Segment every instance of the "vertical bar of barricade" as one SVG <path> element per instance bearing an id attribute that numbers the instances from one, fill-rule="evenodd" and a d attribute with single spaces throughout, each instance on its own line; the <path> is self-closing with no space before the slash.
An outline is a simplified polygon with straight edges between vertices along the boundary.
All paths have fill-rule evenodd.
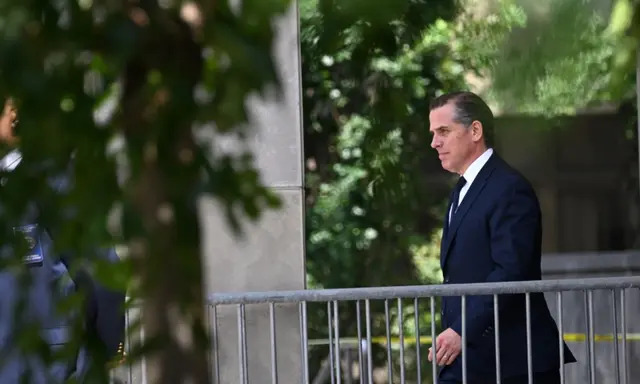
<path id="1" fill-rule="evenodd" d="M 334 357 L 334 353 L 333 332 L 332 303 L 327 301 L 328 324 L 329 344 L 329 360 L 331 384 L 335 384 L 335 380 Z"/>
<path id="2" fill-rule="evenodd" d="M 212 329 L 212 322 L 211 318 L 212 314 L 212 310 L 211 306 L 207 304 L 206 307 L 206 326 L 208 330 Z M 208 361 L 213 361 L 215 352 L 213 349 L 212 345 L 210 345 L 207 352 L 208 357 Z M 214 376 L 214 369 L 213 364 L 210 364 L 208 368 L 209 372 L 208 373 L 210 379 L 213 380 Z M 125 321 L 126 323 L 126 319 L 125 317 Z"/>
<path id="3" fill-rule="evenodd" d="M 528 383 L 533 384 L 533 379 L 532 356 L 532 347 L 531 324 L 531 307 L 530 292 L 525 293 L 526 315 L 526 331 L 527 353 L 527 361 Z"/>
<path id="4" fill-rule="evenodd" d="M 219 340 L 217 316 L 217 307 L 215 304 L 212 309 L 212 318 L 213 316 L 212 325 L 212 333 L 214 356 L 215 381 L 215 384 L 220 384 L 221 382 L 220 378 L 219 355 Z"/>
<path id="5" fill-rule="evenodd" d="M 494 294 L 493 300 L 494 308 L 494 340 L 495 344 L 496 374 L 496 384 L 501 384 L 501 377 L 500 344 L 500 339 L 499 332 L 500 334 L 499 317 L 499 301 L 498 294 Z"/>
<path id="6" fill-rule="evenodd" d="M 402 301 L 399 297 L 397 300 L 398 316 L 398 324 L 400 355 L 400 380 L 401 384 L 405 384 L 405 368 L 404 345 L 404 341 L 403 318 L 403 310 Z"/>
<path id="7" fill-rule="evenodd" d="M 307 304 L 305 300 L 300 303 L 300 310 L 302 322 L 301 328 L 302 336 L 302 350 L 301 352 L 303 360 L 303 384 L 309 384 L 309 377 L 308 352 L 309 348 L 308 341 L 308 334 L 307 327 L 308 329 L 307 312 Z"/>
<path id="8" fill-rule="evenodd" d="M 237 310 L 238 332 L 238 338 L 239 362 L 240 380 L 242 384 L 248 384 L 248 374 L 246 352 L 247 354 L 246 335 L 245 308 L 244 304 L 239 304 Z"/>
<path id="9" fill-rule="evenodd" d="M 589 372 L 590 384 L 595 384 L 595 326 L 594 321 L 593 298 L 593 290 L 588 290 L 587 293 L 588 322 L 589 326 L 589 331 L 588 335 L 589 339 Z"/>
<path id="10" fill-rule="evenodd" d="M 622 341 L 622 360 L 623 364 L 622 369 L 622 375 L 623 383 L 625 384 L 629 383 L 628 378 L 628 365 L 627 342 L 626 319 L 626 291 L 623 287 L 620 292 L 621 302 L 621 319 Z"/>
<path id="11" fill-rule="evenodd" d="M 360 384 L 364 384 L 364 377 L 362 345 L 361 322 L 361 315 L 360 300 L 356 301 L 357 332 L 358 354 L 359 381 Z"/>
<path id="12" fill-rule="evenodd" d="M 414 316 L 415 326 L 416 348 L 416 366 L 417 370 L 416 375 L 417 383 L 422 383 L 421 372 L 421 361 L 422 363 L 421 354 L 421 338 L 420 334 L 419 313 L 419 300 L 416 296 L 414 299 Z"/>
<path id="13" fill-rule="evenodd" d="M 367 343 L 366 342 L 367 348 L 367 374 L 368 384 L 373 384 L 373 379 L 372 356 L 372 349 L 371 326 L 371 320 L 370 301 L 368 298 L 365 302 L 366 331 Z"/>
<path id="14" fill-rule="evenodd" d="M 125 338 L 127 346 L 127 351 L 129 351 L 130 352 L 132 344 L 130 330 L 130 310 L 126 310 L 125 313 Z M 128 371 L 129 383 L 133 383 L 133 365 L 129 362 L 127 362 L 128 366 Z"/>
<path id="15" fill-rule="evenodd" d="M 277 361 L 276 338 L 276 327 L 275 306 L 272 301 L 269 305 L 270 326 L 271 358 L 271 376 L 272 384 L 277 384 L 278 380 L 277 373 Z"/>
<path id="16" fill-rule="evenodd" d="M 436 360 L 437 343 L 435 313 L 436 315 L 435 306 L 435 297 L 431 296 L 430 299 L 431 330 L 432 346 L 431 354 L 432 356 L 432 375 L 433 383 L 437 384 L 438 380 L 438 376 Z"/>
<path id="17" fill-rule="evenodd" d="M 467 341 L 466 342 L 467 337 L 466 320 L 467 322 L 466 315 L 466 295 L 461 296 L 462 326 L 462 374 L 463 384 L 467 384 L 467 357 L 466 353 Z"/>
<path id="18" fill-rule="evenodd" d="M 146 361 L 144 358 L 140 360 L 141 384 L 146 384 L 148 383 L 147 376 L 147 370 Z M 145 344 L 146 336 L 144 327 L 141 327 L 139 332 L 140 340 L 140 345 L 144 345 Z M 144 314 L 140 313 L 139 311 L 139 316 Z M 139 310 L 142 311 L 142 309 Z"/>
<path id="19" fill-rule="evenodd" d="M 389 383 L 393 383 L 392 357 L 391 343 L 390 326 L 390 322 L 389 303 L 388 298 L 385 302 L 385 325 L 386 331 L 387 353 L 388 380 Z"/>
<path id="20" fill-rule="evenodd" d="M 587 291 L 585 290 L 583 293 L 584 308 L 585 328 L 586 326 L 585 335 L 586 333 L 585 342 L 585 346 L 587 353 L 587 370 L 586 374 L 590 379 L 591 361 L 591 356 L 592 352 L 590 348 L 589 336 L 590 332 L 589 315 Z"/>
<path id="21" fill-rule="evenodd" d="M 336 377 L 336 383 L 340 384 L 342 380 L 341 377 L 341 355 L 340 342 L 339 319 L 338 302 L 334 300 L 333 304 L 334 310 L 334 319 L 335 333 L 334 331 L 335 339 L 335 355 Z"/>
<path id="22" fill-rule="evenodd" d="M 563 317 L 563 311 L 562 292 L 558 290 L 557 295 L 557 305 L 558 317 L 559 339 L 559 345 L 560 367 L 560 383 L 564 384 L 565 380 L 565 371 L 564 366 L 565 362 L 564 351 L 564 340 Z"/>
<path id="23" fill-rule="evenodd" d="M 611 293 L 612 300 L 613 318 L 613 335 L 614 351 L 615 373 L 615 383 L 620 384 L 620 368 L 619 345 L 619 341 L 618 326 L 617 305 L 616 290 L 612 288 Z"/>

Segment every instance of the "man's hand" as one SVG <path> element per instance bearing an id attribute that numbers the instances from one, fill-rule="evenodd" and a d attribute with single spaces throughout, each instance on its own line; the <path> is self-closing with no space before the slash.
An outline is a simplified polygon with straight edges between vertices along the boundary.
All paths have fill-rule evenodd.
<path id="1" fill-rule="evenodd" d="M 436 345 L 437 349 L 436 354 L 436 363 L 440 366 L 452 364 L 461 352 L 462 346 L 461 336 L 449 327 L 436 338 Z M 431 362 L 433 359 L 433 353 L 432 348 L 429 348 L 428 360 Z"/>

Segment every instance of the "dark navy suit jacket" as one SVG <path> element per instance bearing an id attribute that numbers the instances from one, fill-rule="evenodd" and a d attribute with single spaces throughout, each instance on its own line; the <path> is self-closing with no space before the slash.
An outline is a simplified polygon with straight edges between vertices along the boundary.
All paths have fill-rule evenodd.
<path id="1" fill-rule="evenodd" d="M 535 192 L 527 180 L 505 162 L 494 152 L 474 180 L 449 224 L 448 211 L 445 220 L 441 250 L 441 264 L 445 284 L 537 280 L 541 279 L 541 212 Z M 466 303 L 467 345 L 467 371 L 469 379 L 495 380 L 495 347 L 493 296 L 469 296 Z M 504 378 L 527 374 L 527 355 L 525 301 L 524 295 L 500 295 L 499 300 L 499 313 L 501 374 Z M 557 328 L 542 294 L 531 294 L 532 363 L 534 372 L 543 372 L 559 369 L 559 336 Z M 443 326 L 462 334 L 461 297 L 443 297 L 442 318 Z M 459 356 L 453 364 L 442 369 L 440 377 L 458 380 L 462 378 L 462 361 Z M 575 358 L 565 345 L 565 362 L 574 362 Z"/>

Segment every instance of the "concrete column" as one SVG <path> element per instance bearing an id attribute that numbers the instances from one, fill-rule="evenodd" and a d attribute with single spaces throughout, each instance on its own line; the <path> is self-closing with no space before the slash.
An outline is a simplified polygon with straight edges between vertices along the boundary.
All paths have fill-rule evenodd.
<path id="1" fill-rule="evenodd" d="M 225 209 L 211 199 L 202 201 L 200 207 L 205 287 L 206 293 L 305 289 L 304 204 L 303 179 L 304 172 L 301 108 L 301 84 L 298 3 L 294 0 L 287 14 L 274 21 L 277 29 L 273 53 L 277 63 L 283 93 L 280 99 L 251 97 L 247 101 L 250 113 L 249 141 L 241 142 L 235 137 L 223 136 L 214 138 L 214 154 L 229 153 L 241 153 L 248 149 L 254 156 L 263 184 L 269 187 L 281 198 L 283 205 L 279 210 L 266 212 L 258 222 L 252 223 L 246 217 L 242 222 L 244 226 L 244 236 L 237 238 L 225 220 Z M 217 365 L 216 355 L 212 354 L 213 382 L 217 384 L 265 383 L 272 381 L 270 312 L 268 304 L 245 307 L 247 358 L 247 370 L 241 373 L 238 326 L 238 306 L 216 308 L 216 319 L 213 310 L 209 310 L 209 323 L 217 326 L 218 340 Z M 275 309 L 278 383 L 302 383 L 300 315 L 297 305 L 277 305 Z M 113 375 L 117 382 L 125 384 L 145 384 L 151 380 L 152 371 L 143 360 L 132 367 L 124 366 L 114 370 Z M 144 331 L 139 329 L 127 335 L 127 347 L 132 344 L 136 345 L 144 339 Z M 140 317 L 139 308 L 128 310 L 128 322 L 133 323 Z M 241 380 L 241 375 L 245 375 L 246 381 Z"/>
<path id="2" fill-rule="evenodd" d="M 242 238 L 236 237 L 225 222 L 224 208 L 211 201 L 203 202 L 202 217 L 207 292 L 230 292 L 305 289 L 304 236 L 303 155 L 301 113 L 301 87 L 299 43 L 299 19 L 296 0 L 285 16 L 276 21 L 277 31 L 274 53 L 284 93 L 279 100 L 251 98 L 248 102 L 250 113 L 250 135 L 248 144 L 255 158 L 263 183 L 277 193 L 283 202 L 282 209 L 266 212 L 256 224 L 244 219 L 245 231 Z M 275 312 L 276 322 L 277 367 L 279 383 L 300 383 L 302 376 L 301 346 L 299 311 L 296 305 L 278 305 Z M 268 305 L 246 306 L 247 383 L 265 383 L 271 381 L 270 317 Z M 238 344 L 239 344 L 237 306 L 217 308 L 218 351 L 220 384 L 242 383 Z M 226 136 L 215 140 L 216 153 L 234 151 L 240 148 L 237 140 Z"/>

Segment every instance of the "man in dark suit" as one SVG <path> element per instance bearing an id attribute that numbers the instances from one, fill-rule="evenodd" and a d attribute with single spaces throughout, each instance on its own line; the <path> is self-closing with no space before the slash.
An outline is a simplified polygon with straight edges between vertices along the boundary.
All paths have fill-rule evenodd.
<path id="1" fill-rule="evenodd" d="M 440 96 L 433 101 L 430 108 L 430 131 L 433 136 L 431 145 L 437 152 L 443 168 L 460 176 L 455 188 L 446 214 L 441 248 L 441 264 L 445 284 L 541 280 L 541 212 L 535 192 L 527 180 L 498 156 L 491 147 L 494 119 L 491 110 L 481 98 L 470 92 L 458 92 Z M 467 366 L 467 381 L 473 384 L 496 383 L 493 296 L 468 296 L 466 304 Z M 501 295 L 499 299 L 500 354 L 502 384 L 528 383 L 525 301 L 524 295 Z M 532 369 L 535 384 L 560 384 L 559 333 L 542 294 L 531 294 Z M 435 362 L 443 367 L 439 374 L 441 384 L 462 383 L 461 338 L 462 332 L 461 299 L 457 297 L 444 297 L 442 305 L 442 319 L 444 331 L 436 338 Z M 565 345 L 565 362 L 574 362 L 575 358 Z M 433 351 L 429 352 L 429 361 L 434 359 Z"/>
<path id="2" fill-rule="evenodd" d="M 0 244 L 0 345 L 0 383 L 57 384 L 75 378 L 79 383 L 104 382 L 96 378 L 101 375 L 105 383 L 111 361 L 120 359 L 125 328 L 124 313 L 125 293 L 108 289 L 97 282 L 86 269 L 72 270 L 73 253 L 60 253 L 54 247 L 56 228 L 45 221 L 43 211 L 51 208 L 41 202 L 29 201 L 25 209 L 7 214 L 12 208 L 6 198 L 0 198 L 0 220 L 4 225 L 0 230 L 3 240 Z M 0 197 L 5 197 L 8 189 L 12 188 L 13 178 L 27 167 L 16 145 L 15 127 L 16 111 L 8 101 L 0 118 L 0 141 L 12 149 L 0 158 Z M 29 351 L 24 349 L 25 340 L 18 337 L 35 331 L 44 347 L 54 353 L 63 351 L 70 346 L 75 335 L 73 325 L 78 321 L 84 325 L 81 345 L 71 349 L 70 353 L 51 361 L 41 356 L 42 348 L 31 339 Z M 80 291 L 85 298 L 85 310 L 80 313 L 62 313 L 56 308 L 76 291 Z M 71 181 L 67 173 L 58 177 L 52 177 L 47 180 L 50 187 L 59 193 L 64 193 Z M 114 263 L 120 261 L 113 248 L 92 250 L 96 258 Z M 23 236 L 26 241 L 20 246 L 21 241 L 13 241 Z M 88 381 L 89 371 L 96 380 Z"/>

